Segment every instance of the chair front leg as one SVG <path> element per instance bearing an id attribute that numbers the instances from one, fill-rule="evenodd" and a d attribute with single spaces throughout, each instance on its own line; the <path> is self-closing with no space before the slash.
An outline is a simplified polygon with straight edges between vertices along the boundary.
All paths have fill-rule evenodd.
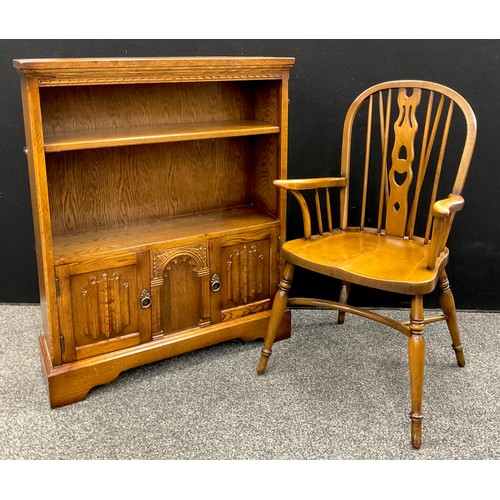
<path id="1" fill-rule="evenodd" d="M 460 367 L 465 367 L 465 359 L 461 342 L 458 324 L 454 299 L 450 286 L 447 274 L 446 273 L 444 268 L 439 277 L 439 301 L 444 314 L 445 314 L 448 327 L 452 340 L 452 346 L 455 352 L 457 363 Z"/>
<path id="2" fill-rule="evenodd" d="M 413 447 L 417 449 L 421 447 L 422 435 L 422 401 L 424 370 L 425 354 L 425 342 L 423 334 L 424 329 L 423 296 L 415 296 L 412 300 L 411 307 L 410 326 L 411 334 L 408 341 L 409 371 L 410 375 L 411 401 L 411 411 L 410 415 L 411 421 L 411 442 Z"/>
<path id="3" fill-rule="evenodd" d="M 295 266 L 290 263 L 286 263 L 282 278 L 278 286 L 278 290 L 275 296 L 272 310 L 267 332 L 264 342 L 264 346 L 261 351 L 261 355 L 257 371 L 259 375 L 264 374 L 270 356 L 272 352 L 272 347 L 280 324 L 287 305 L 288 297 L 292 282 Z"/>

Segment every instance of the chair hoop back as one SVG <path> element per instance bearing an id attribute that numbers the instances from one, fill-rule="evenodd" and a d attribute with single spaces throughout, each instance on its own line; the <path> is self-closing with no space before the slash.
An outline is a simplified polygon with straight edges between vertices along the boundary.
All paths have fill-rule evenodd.
<path id="1" fill-rule="evenodd" d="M 460 195 L 469 169 L 476 138 L 476 120 L 471 107 L 463 97 L 452 89 L 436 83 L 417 80 L 401 80 L 378 84 L 361 93 L 353 102 L 346 115 L 343 131 L 341 175 L 349 180 L 348 185 L 341 197 L 341 214 L 340 227 L 358 226 L 363 230 L 368 219 L 376 221 L 377 231 L 393 236 L 413 238 L 417 222 L 417 215 L 424 219 L 425 225 L 418 226 L 427 244 L 433 227 L 432 208 L 436 201 L 451 194 Z M 350 194 L 353 188 L 350 178 L 355 169 L 362 172 L 363 181 L 358 186 L 360 200 L 353 200 Z M 350 224 L 348 207 L 353 205 L 358 208 L 359 224 Z M 367 196 L 374 191 L 379 199 L 371 202 Z M 368 216 L 369 207 L 376 208 L 376 215 Z M 363 151 L 364 155 L 353 155 L 353 151 Z M 446 186 L 441 187 L 442 180 L 447 180 Z"/>

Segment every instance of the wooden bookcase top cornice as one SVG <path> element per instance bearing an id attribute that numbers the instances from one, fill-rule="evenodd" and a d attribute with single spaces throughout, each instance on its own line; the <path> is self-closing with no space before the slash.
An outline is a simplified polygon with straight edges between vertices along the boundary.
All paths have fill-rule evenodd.
<path id="1" fill-rule="evenodd" d="M 14 68 L 28 78 L 38 80 L 41 86 L 64 85 L 82 85 L 114 83 L 166 82 L 171 81 L 187 82 L 191 81 L 256 80 L 279 79 L 292 69 L 295 59 L 286 57 L 160 57 L 158 58 L 87 58 L 31 59 L 17 59 L 13 61 Z"/>

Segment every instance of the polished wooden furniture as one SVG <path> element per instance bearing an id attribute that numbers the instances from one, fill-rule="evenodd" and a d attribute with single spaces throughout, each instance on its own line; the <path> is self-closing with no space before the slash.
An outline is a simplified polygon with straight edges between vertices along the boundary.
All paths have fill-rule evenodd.
<path id="1" fill-rule="evenodd" d="M 111 381 L 124 370 L 234 338 L 252 340 L 265 335 L 279 275 L 279 240 L 284 235 L 285 198 L 272 181 L 286 178 L 287 151 L 288 81 L 294 58 L 199 57 L 195 58 L 84 59 L 14 60 L 21 81 L 43 321 L 40 345 L 52 407 L 83 400 L 91 388 Z M 289 324 L 285 322 L 279 335 L 289 337 Z"/>
<path id="2" fill-rule="evenodd" d="M 276 180 L 274 184 L 296 196 L 302 212 L 304 237 L 285 242 L 281 251 L 286 264 L 273 306 L 272 315 L 257 373 L 264 374 L 276 333 L 287 304 L 294 306 L 315 306 L 339 311 L 338 322 L 342 323 L 347 312 L 383 323 L 408 336 L 408 348 L 411 394 L 411 443 L 416 448 L 421 447 L 422 397 L 424 365 L 424 325 L 446 319 L 459 366 L 464 366 L 465 362 L 459 331 L 454 301 L 445 269 L 449 258 L 449 251 L 446 245 L 455 213 L 463 208 L 464 201 L 461 195 L 474 148 L 476 136 L 476 121 L 472 110 L 466 100 L 454 91 L 436 83 L 421 81 L 391 81 L 371 87 L 354 100 L 346 115 L 343 131 L 340 176 L 331 178 L 288 180 Z M 402 323 L 376 313 L 346 304 L 351 283 L 411 296 L 410 321 Z M 296 265 L 340 280 L 341 290 L 339 302 L 307 298 L 288 298 Z M 432 292 L 438 287 L 443 315 L 423 317 L 423 296 Z M 331 206 L 334 200 L 330 193 L 334 188 L 339 190 L 340 223 L 334 226 Z M 316 226 L 313 232 L 312 215 L 316 215 Z"/>

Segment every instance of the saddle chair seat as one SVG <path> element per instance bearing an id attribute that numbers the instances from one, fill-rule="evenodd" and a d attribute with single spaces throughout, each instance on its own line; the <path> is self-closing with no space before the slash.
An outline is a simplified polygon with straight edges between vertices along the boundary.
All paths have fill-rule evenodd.
<path id="1" fill-rule="evenodd" d="M 376 229 L 366 228 L 362 231 L 357 228 L 348 228 L 347 231 L 338 230 L 324 236 L 314 236 L 308 240 L 303 238 L 286 241 L 282 248 L 282 255 L 286 261 L 303 268 L 329 276 L 348 283 L 372 287 L 386 291 L 404 294 L 419 295 L 430 293 L 435 289 L 440 272 L 448 262 L 449 251 L 446 247 L 438 258 L 434 269 L 427 268 L 429 249 L 420 239 L 404 239 L 377 233 Z"/>

